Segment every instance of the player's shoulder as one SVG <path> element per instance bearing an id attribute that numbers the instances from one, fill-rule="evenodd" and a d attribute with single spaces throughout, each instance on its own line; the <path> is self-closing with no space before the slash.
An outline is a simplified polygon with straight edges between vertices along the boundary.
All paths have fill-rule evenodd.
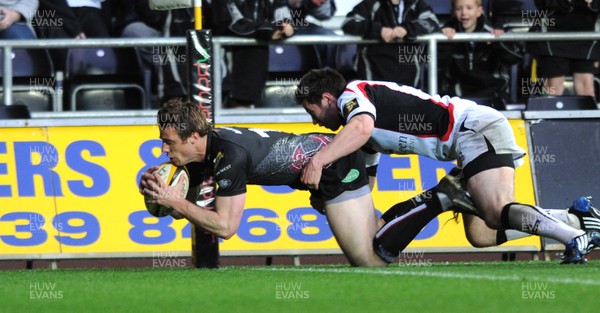
<path id="1" fill-rule="evenodd" d="M 293 136 L 293 134 L 277 130 L 260 128 L 229 127 L 217 127 L 214 132 L 217 139 L 215 140 L 219 142 L 219 145 L 233 145 L 248 150 L 251 152 L 257 149 L 257 146 L 268 148 L 270 143 L 274 143 L 278 140 L 283 137 Z"/>
<path id="2" fill-rule="evenodd" d="M 210 136 L 211 145 L 217 149 L 221 150 L 226 149 L 243 149 L 245 143 L 249 140 L 248 133 L 245 129 L 236 127 L 220 127 L 213 129 L 211 138 Z"/>

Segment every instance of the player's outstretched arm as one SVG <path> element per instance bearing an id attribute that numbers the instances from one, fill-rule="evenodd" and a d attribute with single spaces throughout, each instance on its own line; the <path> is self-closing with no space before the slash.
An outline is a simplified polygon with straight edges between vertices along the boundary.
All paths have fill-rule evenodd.
<path id="1" fill-rule="evenodd" d="M 174 199 L 170 207 L 183 215 L 187 219 L 195 225 L 215 235 L 224 239 L 229 239 L 237 232 L 241 219 L 245 203 L 246 193 L 238 195 L 225 197 L 221 196 L 217 196 L 215 205 L 216 209 L 215 211 L 205 209 L 190 202 L 184 199 Z"/>

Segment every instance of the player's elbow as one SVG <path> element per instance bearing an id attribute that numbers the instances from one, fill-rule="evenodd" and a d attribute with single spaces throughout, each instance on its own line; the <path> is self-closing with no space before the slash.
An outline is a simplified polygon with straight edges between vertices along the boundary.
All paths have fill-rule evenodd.
<path id="1" fill-rule="evenodd" d="M 225 240 L 229 240 L 235 233 L 236 232 L 221 232 L 223 233 L 216 235 L 219 237 Z"/>
<path id="2" fill-rule="evenodd" d="M 225 240 L 227 240 L 231 238 L 236 233 L 231 231 L 225 230 L 221 230 L 216 232 L 215 231 L 215 235 Z"/>
<path id="3" fill-rule="evenodd" d="M 373 129 L 372 125 L 367 125 L 361 124 L 361 125 L 359 128 L 357 134 L 358 132 L 359 137 L 366 141 L 369 139 L 372 133 Z"/>
<path id="4" fill-rule="evenodd" d="M 224 239 L 227 240 L 229 239 L 235 235 L 238 229 L 230 225 L 224 224 L 223 224 L 215 234 L 216 235 L 219 237 Z"/>
<path id="5" fill-rule="evenodd" d="M 365 115 L 360 115 L 357 120 L 357 123 L 354 123 L 354 135 L 358 137 L 361 141 L 367 142 L 369 138 L 370 138 L 374 128 L 374 123 L 373 119 L 369 116 Z"/>

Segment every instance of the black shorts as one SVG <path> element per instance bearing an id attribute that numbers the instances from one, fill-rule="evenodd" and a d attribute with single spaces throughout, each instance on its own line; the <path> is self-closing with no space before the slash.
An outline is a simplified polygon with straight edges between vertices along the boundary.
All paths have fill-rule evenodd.
<path id="1" fill-rule="evenodd" d="M 552 56 L 537 56 L 537 73 L 540 78 L 548 78 L 566 76 L 572 75 L 574 73 L 585 73 L 598 74 L 598 67 L 594 60 L 571 59 Z"/>
<path id="2" fill-rule="evenodd" d="M 311 197 L 320 197 L 326 202 L 340 196 L 343 192 L 357 190 L 369 184 L 369 180 L 366 172 L 364 156 L 360 151 L 356 151 L 334 162 L 328 167 L 323 169 L 318 191 L 307 188 L 302 182 L 298 182 L 293 186 L 289 186 L 295 189 L 308 190 L 311 192 Z"/>

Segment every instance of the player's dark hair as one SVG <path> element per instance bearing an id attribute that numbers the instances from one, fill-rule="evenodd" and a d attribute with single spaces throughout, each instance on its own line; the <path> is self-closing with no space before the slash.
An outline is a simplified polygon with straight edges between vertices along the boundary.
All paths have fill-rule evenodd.
<path id="1" fill-rule="evenodd" d="M 328 68 L 316 69 L 311 70 L 301 78 L 295 93 L 295 102 L 301 106 L 306 99 L 310 103 L 318 103 L 325 92 L 331 93 L 334 97 L 339 98 L 343 92 L 346 86 L 346 82 L 343 76 L 335 70 Z"/>
<path id="2" fill-rule="evenodd" d="M 194 132 L 198 132 L 200 136 L 206 136 L 212 127 L 205 114 L 199 106 L 191 102 L 178 99 L 170 99 L 169 101 L 165 102 L 159 110 L 157 116 L 157 122 L 160 129 L 172 128 L 172 129 L 176 130 L 181 139 L 184 141 L 191 136 Z"/>

